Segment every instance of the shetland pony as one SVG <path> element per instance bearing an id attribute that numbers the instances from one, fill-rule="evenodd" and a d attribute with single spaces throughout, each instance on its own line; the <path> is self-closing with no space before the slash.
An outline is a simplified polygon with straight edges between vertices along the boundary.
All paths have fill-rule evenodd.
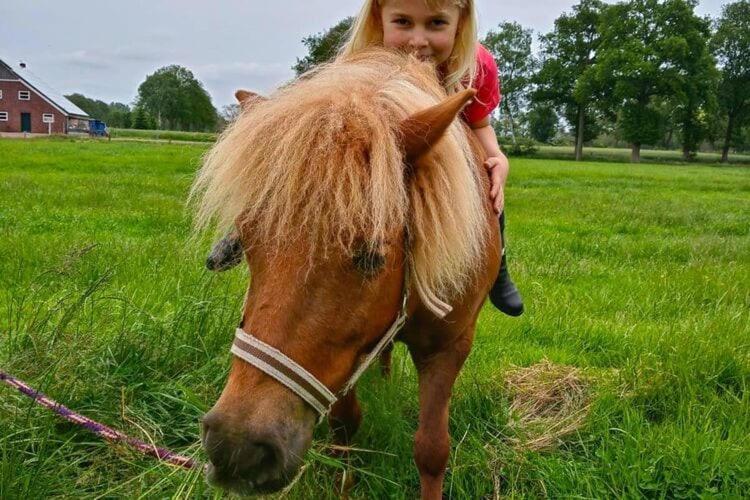
<path id="1" fill-rule="evenodd" d="M 452 387 L 472 344 L 477 317 L 498 270 L 501 251 L 497 224 L 489 199 L 489 181 L 485 173 L 481 148 L 457 115 L 474 94 L 472 89 L 447 97 L 431 65 L 385 49 L 371 49 L 320 67 L 266 98 L 244 93 L 241 117 L 225 131 L 207 155 L 191 191 L 197 202 L 196 228 L 235 226 L 239 232 L 252 278 L 246 291 L 241 328 L 291 358 L 334 393 L 343 387 L 356 368 L 359 359 L 373 348 L 399 313 L 404 282 L 409 287 L 408 320 L 396 339 L 405 342 L 418 371 L 420 414 L 414 449 L 423 498 L 439 499 L 449 453 L 448 408 Z M 242 494 L 268 493 L 281 489 L 294 478 L 310 445 L 317 415 L 303 399 L 263 371 L 234 356 L 227 383 L 217 403 L 203 419 L 203 444 L 211 462 L 207 473 L 209 482 Z M 335 402 L 328 416 L 337 443 L 347 445 L 362 419 L 354 388 Z"/>

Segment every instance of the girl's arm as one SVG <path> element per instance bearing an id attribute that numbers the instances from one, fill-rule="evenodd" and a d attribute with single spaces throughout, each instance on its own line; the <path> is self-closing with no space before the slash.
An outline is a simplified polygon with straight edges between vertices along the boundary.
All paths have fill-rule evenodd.
<path id="1" fill-rule="evenodd" d="M 469 124 L 481 144 L 487 156 L 487 159 L 484 164 L 490 174 L 491 184 L 490 196 L 493 201 L 493 207 L 496 213 L 501 213 L 504 206 L 504 188 L 509 172 L 509 164 L 508 160 L 501 150 L 498 144 L 496 134 L 490 123 L 489 115 L 483 119 L 477 122 Z"/>

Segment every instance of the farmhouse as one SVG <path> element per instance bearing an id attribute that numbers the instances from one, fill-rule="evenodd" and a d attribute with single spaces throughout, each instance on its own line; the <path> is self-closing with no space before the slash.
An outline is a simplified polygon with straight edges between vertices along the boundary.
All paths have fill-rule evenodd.
<path id="1" fill-rule="evenodd" d="M 88 133 L 90 117 L 82 110 L 62 95 L 33 75 L 21 64 L 18 70 L 14 70 L 11 66 L 0 60 L 0 132 L 25 132 L 37 134 L 66 134 L 72 132 Z"/>

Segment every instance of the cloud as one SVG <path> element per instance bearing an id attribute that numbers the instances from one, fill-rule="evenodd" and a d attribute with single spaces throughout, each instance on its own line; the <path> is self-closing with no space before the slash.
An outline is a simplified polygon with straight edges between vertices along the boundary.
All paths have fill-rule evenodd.
<path id="1" fill-rule="evenodd" d="M 174 55 L 174 50 L 163 50 L 155 51 L 153 47 L 120 46 L 109 49 L 82 49 L 62 54 L 61 59 L 64 62 L 71 65 L 91 69 L 109 69 L 124 62 L 154 62 Z"/>
<path id="2" fill-rule="evenodd" d="M 213 63 L 193 66 L 195 73 L 199 74 L 201 78 L 211 81 L 223 81 L 229 79 L 243 78 L 272 77 L 281 77 L 289 75 L 292 73 L 289 65 L 281 63 L 238 62 L 228 62 L 226 63 Z"/>
<path id="3" fill-rule="evenodd" d="M 63 62 L 75 66 L 93 69 L 105 69 L 112 66 L 112 59 L 108 60 L 100 55 L 84 49 L 85 50 L 78 50 L 61 55 Z"/>

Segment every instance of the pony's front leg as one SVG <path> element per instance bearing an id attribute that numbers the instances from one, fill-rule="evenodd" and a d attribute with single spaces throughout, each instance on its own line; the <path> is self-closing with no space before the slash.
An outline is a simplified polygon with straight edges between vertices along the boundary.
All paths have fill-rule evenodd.
<path id="1" fill-rule="evenodd" d="M 433 500 L 442 498 L 443 481 L 450 452 L 450 438 L 448 430 L 449 404 L 453 384 L 470 350 L 473 331 L 463 336 L 454 343 L 438 352 L 427 353 L 413 350 L 412 355 L 418 372 L 420 409 L 418 429 L 415 436 L 414 457 L 420 475 L 421 495 L 423 500 Z"/>

